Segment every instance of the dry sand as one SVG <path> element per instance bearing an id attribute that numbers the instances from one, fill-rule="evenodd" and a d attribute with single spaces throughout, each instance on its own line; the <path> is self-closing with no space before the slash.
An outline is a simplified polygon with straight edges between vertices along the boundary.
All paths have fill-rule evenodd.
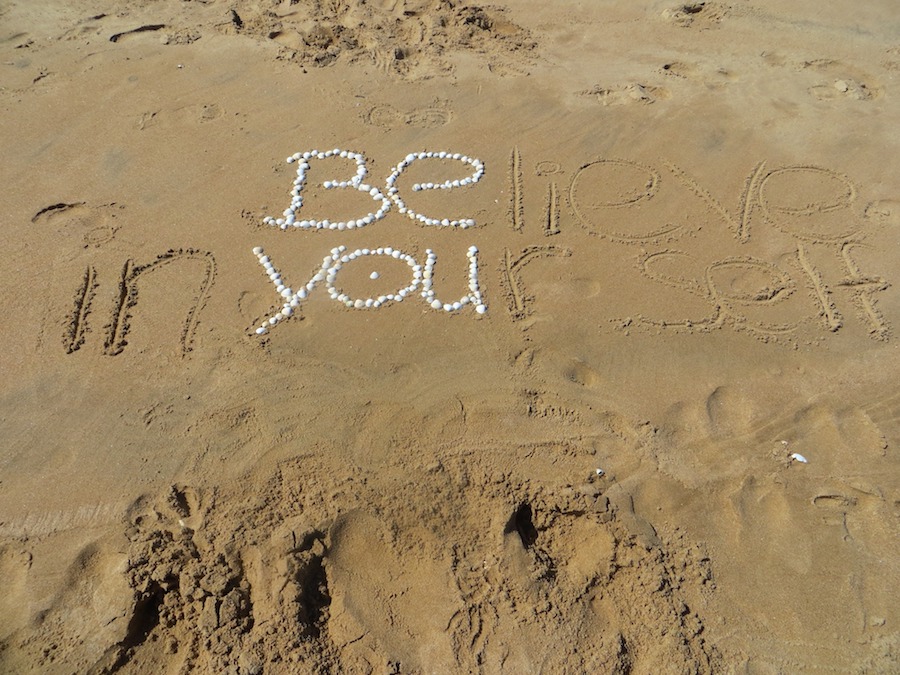
<path id="1" fill-rule="evenodd" d="M 0 439 L 0 671 L 20 673 L 584 673 L 895 673 L 900 671 L 900 515 L 898 347 L 900 243 L 900 17 L 892 0 L 705 3 L 517 0 L 481 8 L 455 0 L 8 0 L 0 5 L 3 221 Z M 461 179 L 472 169 L 452 159 L 416 160 L 396 183 L 409 208 L 438 219 L 474 218 L 473 228 L 425 226 L 397 213 L 353 231 L 281 230 L 262 222 L 289 207 L 294 153 L 337 148 L 365 154 L 370 184 L 379 188 L 408 152 L 445 150 L 483 160 L 485 176 L 467 188 L 413 192 L 412 183 Z M 486 313 L 433 309 L 416 296 L 370 309 L 346 309 L 319 284 L 292 317 L 258 337 L 254 330 L 284 303 L 250 249 L 261 245 L 294 290 L 305 284 L 338 246 L 400 249 L 424 266 L 428 248 L 437 255 L 433 290 L 445 303 L 467 294 L 467 248 L 474 244 Z M 352 160 L 311 160 L 302 219 L 359 219 L 378 206 L 363 192 L 321 186 L 354 175 Z M 334 284 L 352 298 L 378 297 L 411 282 L 404 261 L 369 255 L 345 264 Z"/>

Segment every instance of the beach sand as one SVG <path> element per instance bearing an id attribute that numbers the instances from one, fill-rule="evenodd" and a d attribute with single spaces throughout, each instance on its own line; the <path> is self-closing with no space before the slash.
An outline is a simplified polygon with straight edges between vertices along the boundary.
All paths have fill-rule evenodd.
<path id="1" fill-rule="evenodd" d="M 601 2 L 516 0 L 481 7 L 456 0 L 45 0 L 0 2 L 3 222 L 0 424 L 0 671 L 14 673 L 895 673 L 900 671 L 900 471 L 900 337 L 900 239 L 900 18 L 892 1 Z M 295 228 L 266 224 L 291 207 L 293 181 L 307 164 Z M 478 179 L 447 189 L 412 189 L 473 176 Z M 253 248 L 280 273 L 273 284 Z M 364 156 L 314 158 L 335 149 Z M 293 298 L 292 316 L 269 322 Z"/>

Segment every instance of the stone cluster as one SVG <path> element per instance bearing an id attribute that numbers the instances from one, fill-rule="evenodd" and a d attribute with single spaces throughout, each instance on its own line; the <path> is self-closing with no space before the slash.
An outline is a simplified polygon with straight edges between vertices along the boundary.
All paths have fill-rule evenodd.
<path id="1" fill-rule="evenodd" d="M 437 298 L 433 286 L 433 277 L 437 256 L 431 249 L 427 249 L 425 266 L 420 265 L 413 256 L 392 247 L 364 248 L 348 252 L 346 246 L 339 246 L 332 249 L 329 255 L 324 257 L 321 267 L 304 286 L 295 291 L 287 285 L 282 276 L 262 247 L 255 247 L 253 251 L 278 293 L 284 301 L 282 308 L 255 330 L 261 336 L 271 327 L 290 316 L 318 285 L 323 282 L 331 298 L 351 309 L 364 309 L 377 308 L 391 302 L 400 302 L 412 295 L 421 286 L 419 295 L 431 308 L 454 313 L 471 304 L 479 315 L 486 312 L 478 281 L 477 247 L 471 245 L 467 251 L 468 269 L 468 292 L 457 301 L 445 302 Z M 411 270 L 411 279 L 408 285 L 391 293 L 367 298 L 352 298 L 341 290 L 336 284 L 339 272 L 348 263 L 367 256 L 382 256 L 405 262 Z M 378 278 L 379 274 L 373 271 L 369 278 Z"/>
<path id="2" fill-rule="evenodd" d="M 396 183 L 402 173 L 415 161 L 426 159 L 455 160 L 470 165 L 474 170 L 470 176 L 437 183 L 429 182 L 412 184 L 413 192 L 428 190 L 444 190 L 468 186 L 477 183 L 484 174 L 484 164 L 480 160 L 460 153 L 424 151 L 408 154 L 386 179 L 385 190 L 387 196 L 378 188 L 363 182 L 367 174 L 365 157 L 360 153 L 335 148 L 327 151 L 314 150 L 295 154 L 285 159 L 289 163 L 298 163 L 298 168 L 291 192 L 291 204 L 279 218 L 265 216 L 263 223 L 285 230 L 292 228 L 306 229 L 351 230 L 369 225 L 383 218 L 394 203 L 399 213 L 428 226 L 457 227 L 464 229 L 476 225 L 473 218 L 434 218 L 417 213 L 408 207 L 400 195 Z M 330 157 L 339 157 L 355 160 L 357 167 L 355 176 L 348 180 L 327 180 L 321 184 L 326 190 L 351 188 L 366 193 L 381 206 L 377 209 L 359 218 L 340 221 L 305 219 L 299 218 L 298 213 L 303 205 L 303 191 L 307 182 L 307 173 L 312 159 L 326 159 Z"/>

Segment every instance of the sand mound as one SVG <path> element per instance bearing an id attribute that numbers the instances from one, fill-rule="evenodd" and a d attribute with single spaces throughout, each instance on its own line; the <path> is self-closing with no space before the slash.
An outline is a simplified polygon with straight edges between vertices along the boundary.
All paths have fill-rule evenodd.
<path id="1" fill-rule="evenodd" d="M 237 2 L 230 11 L 231 26 L 221 26 L 223 30 L 274 41 L 285 48 L 280 57 L 306 66 L 323 67 L 337 62 L 371 64 L 389 73 L 406 77 L 431 77 L 453 70 L 448 55 L 463 51 L 479 54 L 490 62 L 497 59 L 526 58 L 536 44 L 525 29 L 509 20 L 507 11 L 501 7 L 479 7 L 452 0 L 403 0 L 399 2 L 371 2 L 320 0 L 301 2 L 287 0 L 266 6 L 264 2 L 246 1 Z"/>
<path id="2" fill-rule="evenodd" d="M 403 672 L 524 669 L 537 662 L 546 668 L 625 672 L 663 662 L 678 672 L 717 672 L 717 654 L 704 642 L 702 621 L 689 603 L 714 589 L 708 559 L 679 546 L 668 548 L 648 523 L 635 516 L 628 497 L 602 477 L 552 491 L 538 485 L 510 490 L 505 476 L 480 463 L 451 452 L 390 493 L 361 484 L 341 501 L 343 512 L 321 507 L 347 486 L 332 478 L 302 488 L 310 471 L 305 462 L 289 461 L 251 492 L 235 495 L 174 486 L 157 501 L 142 500 L 130 507 L 125 535 L 84 549 L 68 573 L 72 584 L 56 601 L 52 609 L 20 637 L 13 635 L 8 644 L 22 661 L 51 673 L 58 667 L 86 672 L 276 672 L 288 670 L 378 672 L 402 666 Z M 105 626 L 86 643 L 80 635 L 82 625 Z M 483 495 L 477 502 L 463 496 L 474 490 Z"/>

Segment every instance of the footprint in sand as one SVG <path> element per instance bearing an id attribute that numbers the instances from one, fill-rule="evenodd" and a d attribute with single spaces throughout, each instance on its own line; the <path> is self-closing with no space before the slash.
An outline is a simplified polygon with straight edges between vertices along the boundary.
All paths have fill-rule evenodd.
<path id="1" fill-rule="evenodd" d="M 900 47 L 893 47 L 885 50 L 885 57 L 881 64 L 884 69 L 890 71 L 896 71 L 900 70 Z"/>
<path id="2" fill-rule="evenodd" d="M 79 242 L 83 248 L 98 248 L 112 241 L 115 237 L 120 227 L 118 220 L 124 207 L 115 203 L 94 205 L 83 202 L 59 202 L 44 207 L 35 213 L 31 220 L 37 226 L 53 228 L 54 236 L 66 238 L 74 243 Z"/>
<path id="3" fill-rule="evenodd" d="M 581 360 L 575 359 L 570 365 L 564 374 L 568 380 L 588 388 L 597 388 L 603 385 L 603 378 L 601 374 L 587 363 Z"/>
<path id="4" fill-rule="evenodd" d="M 326 560 L 331 598 L 329 633 L 344 657 L 351 659 L 361 668 L 373 668 L 388 661 L 398 662 L 411 671 L 426 668 L 435 672 L 452 672 L 455 668 L 454 648 L 448 628 L 455 613 L 461 609 L 461 601 L 451 579 L 449 562 L 427 549 L 440 550 L 429 531 L 408 532 L 394 537 L 378 519 L 362 512 L 353 512 L 339 518 L 330 532 L 331 545 Z"/>
<path id="5" fill-rule="evenodd" d="M 187 105 L 175 109 L 148 111 L 141 114 L 135 122 L 135 128 L 141 131 L 156 127 L 169 128 L 173 126 L 178 126 L 209 123 L 221 119 L 225 114 L 224 108 L 219 104 L 212 102 Z"/>
<path id="6" fill-rule="evenodd" d="M 815 74 L 824 79 L 809 87 L 808 92 L 820 101 L 847 100 L 867 101 L 880 98 L 883 94 L 883 89 L 879 82 L 871 75 L 859 69 L 840 61 L 828 59 L 818 59 L 801 63 L 801 69 Z"/>
<path id="7" fill-rule="evenodd" d="M 638 104 L 650 104 L 660 100 L 664 100 L 670 97 L 669 91 L 662 87 L 642 84 L 637 82 L 606 86 L 598 84 L 588 90 L 579 93 L 583 96 L 592 98 L 604 106 L 612 106 Z"/>
<path id="8" fill-rule="evenodd" d="M 683 80 L 704 85 L 707 89 L 720 89 L 737 80 L 737 75 L 723 67 L 713 69 L 690 63 L 677 61 L 672 61 L 662 65 L 660 72 L 670 78 Z"/>
<path id="9" fill-rule="evenodd" d="M 125 576 L 126 555 L 116 552 L 115 546 L 100 542 L 96 542 L 83 547 L 65 573 L 59 591 L 39 616 L 22 634 L 13 634 L 8 642 L 19 655 L 27 654 L 29 663 L 37 665 L 40 672 L 88 672 L 99 654 L 103 654 L 109 645 L 118 644 L 125 640 L 130 626 L 129 619 L 133 597 Z M 23 560 L 0 557 L 0 571 L 6 580 L 7 565 L 13 564 L 21 569 Z M 93 626 L 92 630 L 83 633 L 83 626 Z M 0 669 L 4 668 L 4 662 L 0 657 Z M 46 579 L 34 583 L 49 583 Z M 11 576 L 22 578 L 20 573 Z"/>
<path id="10" fill-rule="evenodd" d="M 27 582 L 28 574 L 32 564 L 32 557 L 29 552 L 14 545 L 0 547 L 0 579 L 3 579 L 4 592 L 0 596 L 0 641 L 4 640 L 27 622 L 29 611 L 29 605 L 27 589 Z"/>
<path id="11" fill-rule="evenodd" d="M 883 199 L 872 202 L 865 207 L 865 217 L 870 220 L 880 224 L 885 224 L 893 226 L 900 226 L 900 200 L 896 199 Z"/>
<path id="12" fill-rule="evenodd" d="M 541 663 L 546 672 L 565 672 L 573 663 L 557 646 L 561 643 L 579 644 L 574 668 L 580 672 L 627 672 L 632 664 L 666 663 L 675 670 L 702 672 L 710 659 L 696 633 L 702 626 L 683 601 L 681 588 L 671 592 L 666 552 L 651 525 L 634 514 L 631 496 L 619 487 L 607 489 L 599 501 L 588 493 L 573 495 L 569 499 L 538 495 L 514 509 L 506 525 L 496 566 L 486 568 L 487 600 L 481 603 L 482 620 L 474 622 L 479 628 L 480 661 L 488 672 L 529 672 L 532 663 Z M 579 635 L 591 635 L 590 642 L 581 641 Z M 696 579 L 704 575 L 697 569 Z M 695 563 L 686 561 L 686 569 Z"/>
<path id="13" fill-rule="evenodd" d="M 728 8 L 718 3 L 701 1 L 686 3 L 682 3 L 666 9 L 661 14 L 663 20 L 682 28 L 690 28 L 696 30 L 702 30 L 717 27 L 728 13 Z"/>
<path id="14" fill-rule="evenodd" d="M 408 126 L 418 128 L 436 128 L 448 124 L 452 118 L 452 112 L 448 102 L 443 100 L 436 100 L 431 105 L 414 108 L 408 111 L 402 111 L 389 104 L 376 105 L 365 112 L 362 116 L 363 121 L 367 124 L 387 130 L 402 128 Z"/>

